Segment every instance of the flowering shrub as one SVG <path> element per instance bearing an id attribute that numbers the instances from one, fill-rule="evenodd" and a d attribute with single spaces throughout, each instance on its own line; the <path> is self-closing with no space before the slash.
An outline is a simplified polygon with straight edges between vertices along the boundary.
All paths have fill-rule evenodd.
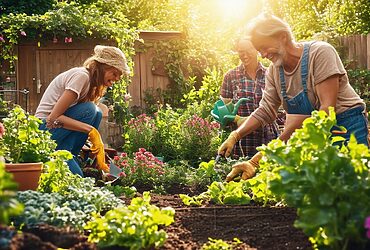
<path id="1" fill-rule="evenodd" d="M 182 128 L 181 149 L 182 147 L 182 157 L 190 162 L 194 162 L 197 166 L 201 162 L 210 160 L 216 153 L 220 141 L 220 137 L 218 135 L 219 124 L 215 122 L 211 122 L 206 119 L 202 118 L 197 115 L 193 115 L 188 119 L 185 122 Z"/>
<path id="2" fill-rule="evenodd" d="M 126 144 L 126 150 L 129 152 L 137 152 L 141 148 L 145 148 L 151 150 L 153 144 L 153 140 L 156 130 L 155 122 L 153 118 L 144 114 L 143 114 L 131 119 L 128 123 L 126 130 L 126 134 L 128 137 L 128 141 Z"/>
<path id="3" fill-rule="evenodd" d="M 370 216 L 366 218 L 364 226 L 366 230 L 367 233 L 366 234 L 367 238 L 370 239 Z"/>
<path id="4" fill-rule="evenodd" d="M 124 152 L 120 155 L 114 157 L 113 162 L 114 164 L 122 169 L 121 178 L 120 176 L 122 186 L 128 186 L 143 185 L 150 188 L 154 187 L 158 183 L 159 179 L 164 173 L 164 163 L 156 158 L 151 152 L 147 151 L 143 148 L 138 149 L 140 150 L 133 154 L 133 159 L 129 157 L 127 153 Z"/>

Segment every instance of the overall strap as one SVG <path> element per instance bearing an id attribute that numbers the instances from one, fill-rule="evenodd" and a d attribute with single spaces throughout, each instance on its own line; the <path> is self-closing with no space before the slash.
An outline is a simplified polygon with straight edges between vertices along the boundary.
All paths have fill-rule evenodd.
<path id="1" fill-rule="evenodd" d="M 307 93 L 307 85 L 308 71 L 309 65 L 308 67 L 309 61 L 309 51 L 311 43 L 305 42 L 307 43 L 304 43 L 303 57 L 301 63 L 301 76 L 303 88 L 305 93 Z"/>
<path id="2" fill-rule="evenodd" d="M 306 42 L 304 45 L 303 54 L 301 64 L 301 73 L 302 85 L 305 93 L 307 93 L 307 84 L 308 72 L 309 52 L 310 47 L 311 43 Z M 283 98 L 286 102 L 289 98 L 287 97 L 286 88 L 286 84 L 285 79 L 283 66 L 280 66 L 279 69 L 279 73 L 281 85 L 281 93 L 283 97 Z"/>

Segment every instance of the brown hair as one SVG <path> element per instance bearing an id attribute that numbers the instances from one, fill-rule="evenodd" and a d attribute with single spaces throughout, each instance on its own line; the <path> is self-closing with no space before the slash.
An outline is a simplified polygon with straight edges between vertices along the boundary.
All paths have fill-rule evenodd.
<path id="1" fill-rule="evenodd" d="M 105 93 L 106 88 L 104 85 L 104 73 L 109 69 L 114 67 L 101 63 L 98 62 L 94 60 L 91 60 L 88 64 L 84 65 L 89 72 L 89 76 L 90 86 L 87 95 L 80 101 L 83 102 L 90 101 L 95 102 L 99 100 Z"/>

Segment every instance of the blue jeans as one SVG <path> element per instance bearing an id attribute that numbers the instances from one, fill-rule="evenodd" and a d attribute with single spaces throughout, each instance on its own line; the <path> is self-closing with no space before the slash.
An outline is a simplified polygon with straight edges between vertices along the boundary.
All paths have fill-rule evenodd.
<path id="1" fill-rule="evenodd" d="M 348 110 L 340 114 L 336 114 L 337 125 L 339 126 L 343 126 L 347 129 L 347 133 L 343 134 L 339 134 L 346 139 L 346 142 L 348 142 L 351 134 L 354 134 L 356 138 L 358 144 L 364 144 L 368 146 L 369 147 L 367 138 L 368 136 L 368 124 L 367 119 L 364 112 L 364 108 L 362 107 L 357 107 Z"/>
<path id="2" fill-rule="evenodd" d="M 76 159 L 86 141 L 88 137 L 86 133 L 75 131 L 70 130 L 62 128 L 49 129 L 49 131 L 52 135 L 51 138 L 56 141 L 57 145 L 56 150 L 67 150 L 73 154 L 73 158 L 67 162 L 70 170 L 75 174 L 83 175 L 82 171 Z M 94 103 L 90 102 L 86 102 L 77 104 L 67 109 L 64 115 L 73 119 L 90 125 L 98 129 L 100 123 L 102 118 L 102 112 Z M 44 119 L 43 124 L 40 125 L 40 129 L 47 130 L 46 126 L 46 122 Z"/>

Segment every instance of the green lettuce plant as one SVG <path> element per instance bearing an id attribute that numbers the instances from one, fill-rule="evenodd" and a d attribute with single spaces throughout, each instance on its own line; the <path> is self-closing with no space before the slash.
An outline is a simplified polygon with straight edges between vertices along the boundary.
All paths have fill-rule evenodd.
<path id="1" fill-rule="evenodd" d="M 331 108 L 328 116 L 324 111 L 314 111 L 311 118 L 305 120 L 302 128 L 295 132 L 287 143 L 277 140 L 272 141 L 266 146 L 260 147 L 265 155 L 264 159 L 276 175 L 269 183 L 272 192 L 285 200 L 288 206 L 297 208 L 298 217 L 294 224 L 296 227 L 300 228 L 309 236 L 315 247 L 322 249 L 346 249 L 353 243 L 356 249 L 361 249 L 366 240 L 363 222 L 370 213 L 370 178 L 369 173 L 370 153 L 368 147 L 357 143 L 353 135 L 347 146 L 340 147 L 332 145 L 333 141 L 340 142 L 340 138 L 332 138 L 330 130 L 336 122 L 335 112 Z"/>
<path id="2" fill-rule="evenodd" d="M 107 247 L 112 246 L 125 247 L 131 250 L 142 249 L 149 249 L 153 247 L 159 247 L 163 244 L 167 237 L 166 232 L 158 227 L 162 225 L 167 226 L 174 222 L 174 216 L 175 212 L 173 208 L 169 207 L 161 209 L 153 205 L 150 205 L 150 194 L 144 191 L 142 199 L 141 197 L 134 198 L 129 206 L 123 206 L 109 211 L 103 216 L 95 214 L 92 221 L 88 222 L 85 229 L 89 231 L 88 241 L 97 243 L 99 247 Z"/>
<path id="3" fill-rule="evenodd" d="M 8 117 L 3 119 L 3 123 L 6 131 L 0 140 L 0 145 L 3 151 L 6 162 L 15 163 L 21 163 L 44 162 L 48 161 L 50 154 L 56 149 L 56 143 L 51 138 L 51 134 L 47 131 L 40 130 L 39 126 L 42 122 L 36 117 L 27 113 L 20 107 L 16 105 L 9 113 Z"/>

